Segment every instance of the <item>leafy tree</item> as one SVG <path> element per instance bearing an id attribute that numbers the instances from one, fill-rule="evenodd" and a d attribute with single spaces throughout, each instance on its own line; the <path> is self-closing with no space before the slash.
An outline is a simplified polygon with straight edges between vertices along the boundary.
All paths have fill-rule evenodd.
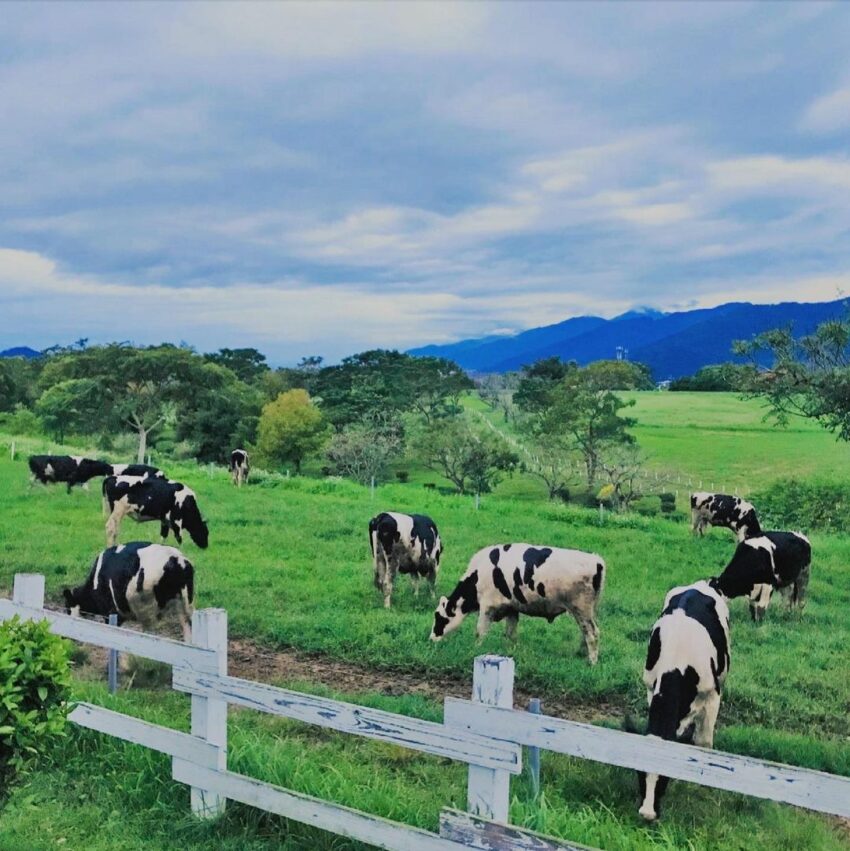
<path id="1" fill-rule="evenodd" d="M 514 409 L 513 399 L 519 380 L 519 375 L 515 372 L 501 374 L 492 373 L 485 376 L 477 382 L 477 389 L 480 397 L 491 410 L 502 412 L 505 423 L 509 421 Z"/>
<path id="2" fill-rule="evenodd" d="M 259 378 L 269 371 L 269 367 L 266 361 L 266 356 L 254 348 L 241 348 L 235 349 L 223 348 L 214 353 L 209 353 L 204 356 L 207 361 L 223 366 L 233 372 L 241 381 L 251 384 L 256 383 Z"/>
<path id="3" fill-rule="evenodd" d="M 59 442 L 63 442 L 67 434 L 84 434 L 90 432 L 92 423 L 98 422 L 103 413 L 103 399 L 102 388 L 96 380 L 88 378 L 81 378 L 62 381 L 48 388 L 41 396 L 36 404 L 35 409 L 43 424 L 46 431 Z"/>
<path id="4" fill-rule="evenodd" d="M 552 394 L 561 382 L 570 374 L 574 373 L 579 369 L 575 361 L 565 362 L 555 355 L 523 367 L 520 378 L 513 396 L 513 401 L 522 412 L 529 413 L 539 413 L 550 407 L 552 403 Z"/>
<path id="5" fill-rule="evenodd" d="M 259 420 L 257 447 L 260 454 L 271 462 L 279 464 L 290 463 L 294 465 L 296 473 L 300 472 L 303 459 L 309 454 L 319 450 L 327 438 L 327 428 L 321 412 L 313 403 L 305 389 L 293 389 L 281 394 L 273 401 L 264 406 Z"/>
<path id="6" fill-rule="evenodd" d="M 12 410 L 17 400 L 17 388 L 11 373 L 4 360 L 0 360 L 0 411 L 7 411 Z"/>
<path id="7" fill-rule="evenodd" d="M 604 476 L 608 491 L 606 495 L 611 501 L 617 511 L 628 511 L 632 504 L 643 496 L 642 486 L 643 474 L 646 458 L 635 444 L 614 444 L 606 447 L 599 459 L 599 468 Z"/>
<path id="8" fill-rule="evenodd" d="M 702 367 L 693 376 L 686 376 L 673 380 L 669 387 L 669 391 L 724 392 L 740 391 L 746 382 L 746 370 L 739 365 L 733 364 L 718 364 Z"/>
<path id="9" fill-rule="evenodd" d="M 584 370 L 598 388 L 609 390 L 650 390 L 655 388 L 650 368 L 644 364 L 622 360 L 600 360 L 589 364 Z"/>
<path id="10" fill-rule="evenodd" d="M 391 431 L 379 431 L 366 424 L 357 424 L 348 427 L 333 435 L 327 448 L 326 453 L 329 462 L 335 473 L 351 478 L 363 484 L 369 483 L 373 477 L 377 480 L 385 479 L 389 464 L 401 451 L 403 444 L 402 439 Z"/>
<path id="11" fill-rule="evenodd" d="M 466 419 L 458 417 L 445 421 L 432 423 L 421 430 L 414 440 L 415 451 L 425 466 L 445 476 L 463 494 L 488 492 L 500 481 L 503 474 L 513 471 L 520 460 L 501 435 L 490 429 L 473 427 Z"/>
<path id="12" fill-rule="evenodd" d="M 738 341 L 734 347 L 735 353 L 750 358 L 750 364 L 744 376 L 744 395 L 765 399 L 769 407 L 769 414 L 781 425 L 786 425 L 793 415 L 815 420 L 843 440 L 850 440 L 850 315 L 844 318 L 823 322 L 812 334 L 796 339 L 790 327 L 775 329 L 761 334 L 748 341 Z M 766 356 L 772 360 L 772 367 L 764 370 L 759 366 Z"/>
<path id="13" fill-rule="evenodd" d="M 457 415 L 461 411 L 460 400 L 462 395 L 473 388 L 473 382 L 457 364 L 448 359 L 432 357 L 410 358 L 404 370 L 404 382 L 408 389 L 411 408 L 422 415 L 426 422 L 432 422 L 436 419 Z"/>
<path id="14" fill-rule="evenodd" d="M 544 431 L 532 436 L 532 449 L 525 463 L 527 472 L 544 482 L 550 500 L 557 499 L 567 492 L 570 484 L 574 483 L 577 477 L 574 454 L 568 442 L 563 435 L 553 434 Z M 533 432 L 533 427 L 529 427 L 529 431 Z"/>

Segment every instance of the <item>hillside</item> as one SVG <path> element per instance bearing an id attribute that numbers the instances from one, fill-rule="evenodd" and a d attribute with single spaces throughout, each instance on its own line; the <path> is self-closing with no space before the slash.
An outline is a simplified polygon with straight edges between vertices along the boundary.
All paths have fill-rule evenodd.
<path id="1" fill-rule="evenodd" d="M 29 359 L 38 357 L 41 353 L 27 346 L 20 346 L 10 348 L 0 351 L 0 357 L 21 357 Z"/>
<path id="2" fill-rule="evenodd" d="M 489 337 L 444 345 L 433 345 L 409 350 L 412 355 L 445 357 L 456 361 L 466 369 L 479 372 L 506 372 L 543 358 L 555 356 L 585 364 L 596 360 L 615 357 L 618 346 L 627 349 L 629 359 L 649 364 L 656 379 L 673 378 L 691 374 L 703 366 L 730 360 L 732 342 L 769 329 L 791 324 L 798 335 L 809 333 L 821 322 L 842 315 L 847 307 L 844 299 L 823 303 L 788 302 L 772 305 L 756 305 L 746 302 L 724 304 L 713 308 L 667 313 L 650 310 L 631 311 L 611 319 L 592 316 L 575 317 L 553 325 L 532 329 L 513 336 Z"/>

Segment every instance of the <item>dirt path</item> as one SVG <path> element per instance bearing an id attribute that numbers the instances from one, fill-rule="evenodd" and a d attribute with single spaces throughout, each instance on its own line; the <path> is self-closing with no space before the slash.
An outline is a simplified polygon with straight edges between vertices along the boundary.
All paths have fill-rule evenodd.
<path id="1" fill-rule="evenodd" d="M 446 696 L 469 698 L 471 693 L 471 677 L 459 677 L 449 674 L 418 674 L 408 671 L 378 670 L 316 654 L 306 653 L 291 649 L 276 650 L 245 639 L 233 639 L 229 643 L 229 673 L 234 676 L 270 684 L 304 684 L 320 685 L 345 695 L 355 695 L 370 692 L 391 696 L 416 695 L 439 702 Z M 601 701 L 585 702 L 565 696 L 545 698 L 542 702 L 543 713 L 585 722 L 622 720 L 624 707 Z M 107 650 L 85 644 L 87 659 L 76 667 L 83 678 L 105 679 Z M 170 675 L 149 677 L 139 672 L 135 678 L 140 685 L 170 685 Z M 525 709 L 534 694 L 517 688 L 514 695 L 515 707 Z M 133 672 L 121 676 L 121 686 L 125 688 Z M 150 671 L 152 663 L 145 663 L 145 668 Z"/>

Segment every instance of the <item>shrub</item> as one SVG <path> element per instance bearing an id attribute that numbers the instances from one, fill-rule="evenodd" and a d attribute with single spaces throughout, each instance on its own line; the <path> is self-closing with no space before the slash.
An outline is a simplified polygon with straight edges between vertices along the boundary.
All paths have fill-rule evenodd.
<path id="1" fill-rule="evenodd" d="M 44 751 L 54 737 L 64 735 L 68 708 L 67 702 L 70 684 L 70 671 L 67 645 L 63 640 L 51 634 L 47 622 L 22 621 L 15 617 L 0 624 L 0 790 L 8 787 L 8 780 L 33 757 Z"/>
<path id="2" fill-rule="evenodd" d="M 660 505 L 660 509 L 663 514 L 670 514 L 676 511 L 676 500 L 675 493 L 667 492 L 663 492 L 659 494 Z"/>
<path id="3" fill-rule="evenodd" d="M 409 471 L 405 470 L 398 470 L 395 474 L 398 481 L 403 484 L 409 482 Z"/>
<path id="4" fill-rule="evenodd" d="M 818 529 L 836 532 L 850 532 L 850 517 L 847 512 L 850 507 L 850 485 L 841 483 L 802 482 L 792 478 L 779 480 L 773 483 L 769 490 L 753 495 L 751 499 L 756 506 L 762 527 L 769 529 L 788 529 L 801 530 Z"/>

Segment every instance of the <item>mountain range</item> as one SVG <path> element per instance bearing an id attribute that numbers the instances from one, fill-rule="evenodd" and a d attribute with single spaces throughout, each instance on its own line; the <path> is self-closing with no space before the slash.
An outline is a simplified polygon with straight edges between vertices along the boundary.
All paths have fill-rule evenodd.
<path id="1" fill-rule="evenodd" d="M 29 359 L 37 357 L 42 353 L 38 351 L 26 346 L 14 347 L 0 351 L 0 357 L 21 357 Z"/>
<path id="2" fill-rule="evenodd" d="M 703 366 L 735 360 L 731 352 L 732 343 L 773 328 L 792 325 L 796 337 L 809 333 L 821 322 L 845 315 L 848 301 L 841 299 L 823 303 L 786 302 L 768 305 L 734 302 L 708 308 L 666 313 L 649 308 L 633 310 L 611 319 L 594 316 L 579 316 L 551 325 L 530 329 L 511 336 L 491 336 L 442 345 L 430 345 L 409 350 L 412 355 L 445 357 L 455 361 L 468 371 L 485 373 L 512 371 L 543 358 L 555 356 L 584 365 L 593 361 L 616 358 L 618 349 L 626 350 L 627 359 L 647 364 L 657 381 L 692 374 Z"/>

